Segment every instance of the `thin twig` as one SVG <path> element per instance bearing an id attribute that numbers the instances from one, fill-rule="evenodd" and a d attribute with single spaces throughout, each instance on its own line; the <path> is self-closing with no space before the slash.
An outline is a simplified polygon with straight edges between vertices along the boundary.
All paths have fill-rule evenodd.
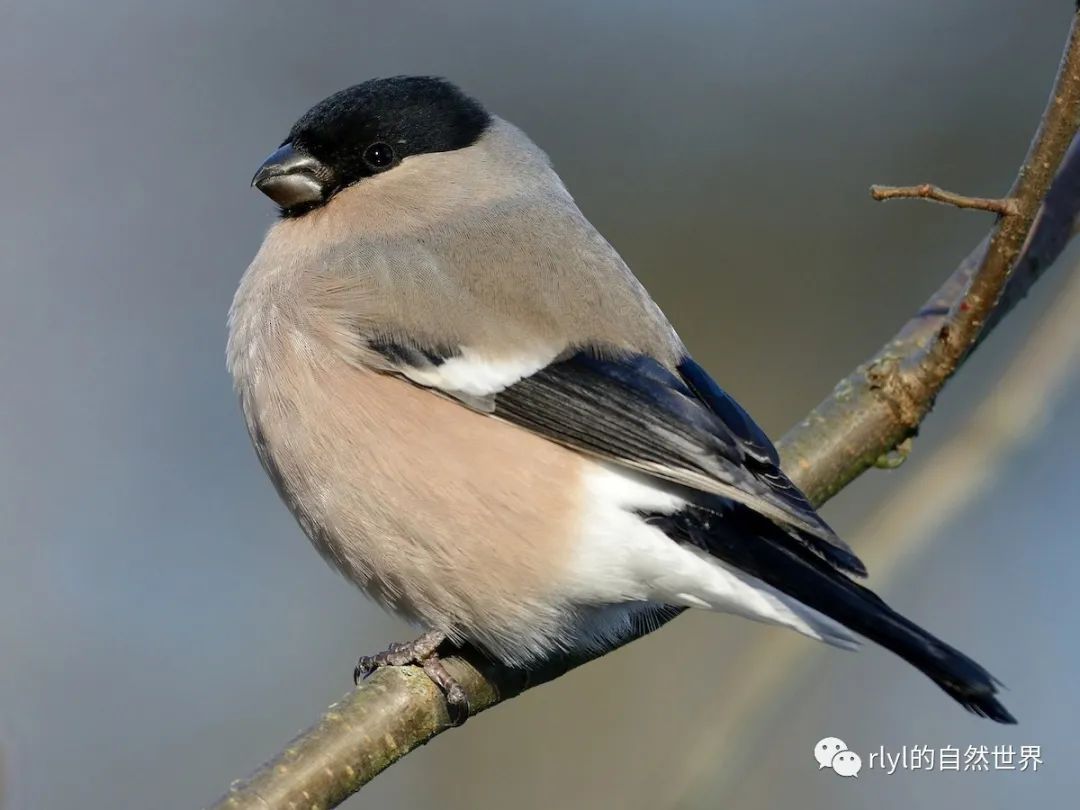
<path id="1" fill-rule="evenodd" d="M 1016 215 L 1019 211 L 1019 206 L 1016 200 L 1009 198 L 987 198 L 966 196 L 944 190 L 935 185 L 927 183 L 913 186 L 898 186 L 872 185 L 870 189 L 871 197 L 878 202 L 894 199 L 922 199 L 962 208 L 987 211 L 1003 215 Z"/>
<path id="2" fill-rule="evenodd" d="M 1051 98 L 1030 149 L 1008 196 L 1017 202 L 1016 214 L 1000 218 L 993 231 L 946 281 L 926 306 L 874 357 L 842 381 L 827 399 L 779 442 L 785 470 L 816 506 L 821 504 L 915 432 L 940 390 L 993 324 L 1016 303 L 1057 256 L 1072 230 L 1080 194 L 1047 194 L 1080 121 L 1080 18 L 1078 9 Z M 388 667 L 334 705 L 318 723 L 298 737 L 279 756 L 232 789 L 214 808 L 274 810 L 289 807 L 334 807 L 411 750 L 451 727 L 444 698 L 420 669 Z M 509 669 L 470 653 L 447 659 L 447 668 L 466 690 L 473 714 L 565 673 L 587 659 L 560 659 L 528 672 Z M 1022 269 L 1033 244 L 1042 251 L 1032 268 L 1009 277 L 1013 264 Z M 1080 158 L 1070 151 L 1071 160 L 1061 174 L 1076 185 Z M 1032 233 L 1035 222 L 1047 232 L 1043 238 Z"/>

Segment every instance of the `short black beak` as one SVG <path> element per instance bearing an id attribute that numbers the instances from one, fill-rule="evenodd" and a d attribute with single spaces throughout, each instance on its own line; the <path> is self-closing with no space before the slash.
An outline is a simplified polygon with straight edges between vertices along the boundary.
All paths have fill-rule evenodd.
<path id="1" fill-rule="evenodd" d="M 324 164 L 302 151 L 295 149 L 290 143 L 286 143 L 269 156 L 263 163 L 252 179 L 252 185 L 268 196 L 283 209 L 287 210 L 302 206 L 308 206 L 322 202 L 325 184 L 329 174 Z"/>

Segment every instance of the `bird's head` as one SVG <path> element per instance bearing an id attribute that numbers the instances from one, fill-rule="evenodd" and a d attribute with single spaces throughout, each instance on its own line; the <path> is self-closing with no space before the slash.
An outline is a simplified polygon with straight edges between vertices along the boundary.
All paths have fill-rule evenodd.
<path id="1" fill-rule="evenodd" d="M 411 156 L 462 149 L 475 143 L 493 120 L 483 107 L 448 81 L 437 77 L 399 77 L 370 80 L 333 94 L 310 109 L 294 125 L 281 146 L 262 163 L 251 183 L 274 201 L 285 217 L 296 217 L 325 204 L 341 190 L 362 182 L 366 178 L 389 171 Z"/>

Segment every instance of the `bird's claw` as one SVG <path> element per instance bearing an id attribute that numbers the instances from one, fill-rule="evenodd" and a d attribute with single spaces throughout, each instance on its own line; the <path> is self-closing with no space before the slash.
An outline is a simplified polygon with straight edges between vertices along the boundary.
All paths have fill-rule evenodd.
<path id="1" fill-rule="evenodd" d="M 431 632 L 411 642 L 390 644 L 386 650 L 377 654 L 359 657 L 353 673 L 354 683 L 358 684 L 379 669 L 386 667 L 419 666 L 441 691 L 448 705 L 448 714 L 453 725 L 460 725 L 468 718 L 470 711 L 468 697 L 464 689 L 446 669 L 438 653 L 438 647 L 447 639 L 443 633 Z"/>
<path id="2" fill-rule="evenodd" d="M 419 639 L 415 642 L 409 643 L 396 643 L 389 645 L 388 649 L 374 655 L 360 657 L 354 670 L 354 682 L 358 684 L 360 680 L 365 679 L 382 667 L 419 665 L 428 657 L 436 653 L 420 649 L 417 643 L 423 639 Z"/>

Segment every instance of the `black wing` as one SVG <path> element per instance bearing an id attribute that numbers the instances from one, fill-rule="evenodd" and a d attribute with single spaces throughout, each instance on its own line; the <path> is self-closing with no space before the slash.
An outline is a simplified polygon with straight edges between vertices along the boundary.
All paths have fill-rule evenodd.
<path id="1" fill-rule="evenodd" d="M 777 495 L 794 509 L 814 517 L 822 528 L 831 535 L 835 544 L 848 553 L 852 553 L 850 549 L 820 517 L 804 495 L 780 468 L 779 454 L 770 439 L 744 409 L 712 379 L 704 369 L 691 358 L 687 357 L 677 366 L 681 377 L 694 392 L 724 423 L 741 441 L 747 454 L 747 466 L 759 477 L 767 482 Z M 865 575 L 865 569 L 860 562 L 854 572 Z"/>
<path id="2" fill-rule="evenodd" d="M 759 426 L 689 358 L 679 366 L 680 377 L 649 356 L 606 358 L 584 351 L 550 365 L 494 395 L 494 415 L 560 443 L 671 482 L 702 494 L 696 501 L 707 508 L 710 497 L 719 496 L 745 505 L 788 530 L 793 537 L 838 569 L 865 576 L 865 565 L 817 514 L 805 497 L 780 470 L 776 450 Z"/>

